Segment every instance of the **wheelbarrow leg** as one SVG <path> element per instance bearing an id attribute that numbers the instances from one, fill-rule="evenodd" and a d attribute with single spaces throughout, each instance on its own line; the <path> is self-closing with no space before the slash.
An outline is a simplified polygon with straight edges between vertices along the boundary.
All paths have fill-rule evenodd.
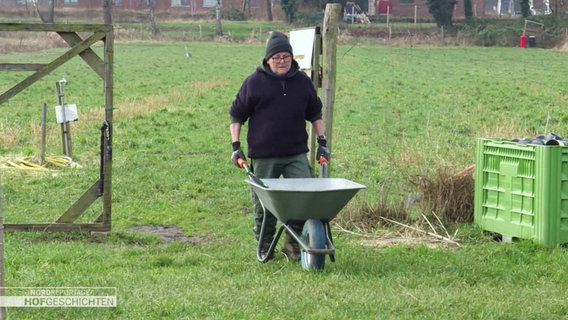
<path id="1" fill-rule="evenodd" d="M 283 225 L 278 229 L 272 241 L 268 250 L 263 255 L 262 251 L 265 228 L 267 220 L 266 218 L 267 214 L 266 208 L 262 204 L 263 210 L 263 215 L 264 215 L 258 239 L 257 250 L 257 257 L 258 261 L 264 263 L 268 262 L 271 258 L 270 258 L 273 254 L 277 243 L 284 229 Z"/>
<path id="2" fill-rule="evenodd" d="M 265 263 L 269 261 L 270 260 L 270 256 L 274 253 L 275 248 L 280 237 L 284 230 L 284 226 L 281 226 L 277 231 L 271 243 L 269 248 L 263 256 L 262 251 L 263 242 L 260 240 L 258 241 L 257 250 L 257 258 L 260 262 Z"/>
<path id="3" fill-rule="evenodd" d="M 325 231 L 326 235 L 326 247 L 334 252 L 335 252 L 334 249 L 332 236 L 329 221 L 325 221 L 324 224 Z M 330 253 L 329 256 L 330 256 L 330 260 L 331 262 L 335 262 L 335 255 L 334 253 Z"/>

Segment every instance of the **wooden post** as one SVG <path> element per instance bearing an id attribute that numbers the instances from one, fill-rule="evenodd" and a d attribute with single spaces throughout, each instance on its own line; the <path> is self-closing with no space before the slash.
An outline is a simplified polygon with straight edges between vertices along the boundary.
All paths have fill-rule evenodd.
<path id="1" fill-rule="evenodd" d="M 321 86 L 321 69 L 320 58 L 322 51 L 322 41 L 321 28 L 316 26 L 315 31 L 315 35 L 313 47 L 313 51 L 311 67 L 311 73 L 310 77 L 317 91 Z M 309 129 L 309 147 L 310 151 L 308 155 L 308 159 L 313 168 L 316 168 L 316 149 L 317 151 L 315 133 L 312 126 L 310 124 Z"/>
<path id="2" fill-rule="evenodd" d="M 417 5 L 415 5 L 414 8 L 414 24 L 417 24 Z"/>
<path id="3" fill-rule="evenodd" d="M 341 4 L 335 3 L 330 3 L 326 5 L 322 36 L 322 90 L 323 118 L 326 128 L 325 132 L 327 139 L 327 146 L 332 154 L 332 136 L 333 114 L 333 108 L 335 97 L 336 67 L 337 42 L 339 27 L 339 23 L 341 8 Z"/>
<path id="4" fill-rule="evenodd" d="M 42 105 L 41 127 L 40 151 L 40 155 L 41 163 L 43 165 L 45 161 L 45 147 L 46 141 L 45 143 L 46 135 L 46 119 L 47 107 L 45 101 Z"/>
<path id="5" fill-rule="evenodd" d="M 2 210 L 2 186 L 1 175 L 0 177 L 0 302 L 6 302 L 4 298 L 5 294 L 5 283 L 4 278 L 5 280 L 4 272 L 5 268 L 4 267 L 4 228 Z M 6 307 L 4 303 L 0 304 L 0 320 L 3 320 L 7 318 L 7 311 Z"/>
<path id="6" fill-rule="evenodd" d="M 61 108 L 62 123 L 61 124 L 62 139 L 63 155 L 70 157 L 72 156 L 71 145 L 70 125 L 66 118 L 66 106 L 64 98 L 63 86 L 67 84 L 67 80 L 63 79 L 56 82 L 56 87 L 57 103 Z"/>
<path id="7" fill-rule="evenodd" d="M 106 34 L 106 38 L 104 42 L 104 61 L 106 62 L 104 71 L 105 75 L 104 80 L 105 112 L 105 124 L 107 124 L 104 147 L 104 162 L 102 170 L 103 176 L 103 212 L 101 215 L 101 222 L 108 227 L 109 232 L 111 228 L 111 217 L 112 195 L 112 159 L 113 137 L 113 119 L 114 101 L 113 97 L 114 83 L 113 71 L 114 59 L 114 36 L 112 30 Z"/>

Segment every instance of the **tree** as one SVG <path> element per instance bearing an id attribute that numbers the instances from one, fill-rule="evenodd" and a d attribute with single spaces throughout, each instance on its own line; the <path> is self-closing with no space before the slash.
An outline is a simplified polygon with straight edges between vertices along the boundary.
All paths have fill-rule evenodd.
<path id="1" fill-rule="evenodd" d="M 149 18 L 150 22 L 151 32 L 152 35 L 156 35 L 159 34 L 159 30 L 157 27 L 157 25 L 155 19 L 155 0 L 150 0 L 148 1 L 149 13 Z"/>
<path id="2" fill-rule="evenodd" d="M 266 8 L 266 19 L 267 21 L 271 21 L 273 20 L 272 11 L 272 0 L 266 0 L 266 4 L 265 2 Z"/>
<path id="3" fill-rule="evenodd" d="M 40 5 L 40 1 L 38 0 L 32 0 L 35 9 L 40 19 L 43 23 L 54 23 L 54 18 L 55 0 L 49 0 L 48 4 L 48 8 L 47 17 L 44 17 L 40 11 L 39 7 Z"/>
<path id="4" fill-rule="evenodd" d="M 529 0 L 521 0 L 520 3 L 522 17 L 526 18 L 530 16 L 531 15 L 530 6 Z"/>
<path id="5" fill-rule="evenodd" d="M 265 9 L 266 21 L 273 21 L 272 8 L 272 0 L 265 0 Z M 246 12 L 250 7 L 250 0 L 242 0 L 241 7 L 242 11 L 246 16 Z"/>
<path id="6" fill-rule="evenodd" d="M 287 23 L 289 24 L 293 23 L 295 19 L 295 15 L 297 10 L 296 5 L 296 0 L 281 0 L 280 2 L 282 9 L 284 12 L 286 16 Z"/>
<path id="7" fill-rule="evenodd" d="M 471 22 L 473 18 L 473 12 L 472 1 L 470 0 L 464 0 L 464 13 L 465 19 L 467 22 Z"/>
<path id="8" fill-rule="evenodd" d="M 103 0 L 103 10 L 104 20 L 104 24 L 112 24 L 111 11 L 112 4 L 111 0 Z"/>
<path id="9" fill-rule="evenodd" d="M 55 0 L 49 0 L 48 5 L 47 22 L 50 23 L 54 23 L 54 16 L 55 4 Z"/>
<path id="10" fill-rule="evenodd" d="M 222 36 L 223 34 L 222 30 L 221 17 L 221 0 L 217 0 L 216 11 L 215 9 L 216 15 L 216 29 L 215 27 L 216 32 L 216 36 Z"/>
<path id="11" fill-rule="evenodd" d="M 438 27 L 442 27 L 446 29 L 452 27 L 452 16 L 454 8 L 458 0 L 425 0 L 428 7 L 429 13 L 432 15 L 436 22 Z"/>

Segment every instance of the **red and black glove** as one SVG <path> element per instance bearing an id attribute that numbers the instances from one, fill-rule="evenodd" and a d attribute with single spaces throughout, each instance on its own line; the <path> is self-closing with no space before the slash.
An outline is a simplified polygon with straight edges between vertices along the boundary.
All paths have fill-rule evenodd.
<path id="1" fill-rule="evenodd" d="M 325 162 L 329 163 L 329 159 L 330 155 L 329 149 L 327 147 L 327 142 L 325 136 L 318 136 L 317 140 L 318 146 L 318 148 L 316 154 L 316 158 L 319 163 Z"/>

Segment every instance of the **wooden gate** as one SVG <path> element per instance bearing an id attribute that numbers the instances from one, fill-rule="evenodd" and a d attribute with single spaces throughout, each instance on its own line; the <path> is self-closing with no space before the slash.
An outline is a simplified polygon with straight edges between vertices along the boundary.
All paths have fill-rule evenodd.
<path id="1" fill-rule="evenodd" d="M 0 72 L 11 71 L 29 71 L 33 73 L 0 95 L 0 105 L 5 102 L 60 66 L 77 56 L 83 59 L 102 80 L 104 84 L 104 95 L 105 107 L 104 120 L 101 127 L 100 156 L 100 176 L 89 189 L 81 196 L 53 223 L 21 224 L 4 224 L 4 231 L 94 231 L 103 232 L 111 230 L 111 199 L 112 155 L 113 93 L 113 25 L 93 24 L 32 24 L 0 23 L 0 31 L 55 32 L 69 45 L 69 50 L 47 64 L 27 63 L 0 63 Z M 103 201 L 102 212 L 93 223 L 73 223 L 101 196 Z M 90 47 L 101 40 L 104 44 L 103 58 L 99 57 Z M 79 34 L 88 34 L 83 39 Z"/>

